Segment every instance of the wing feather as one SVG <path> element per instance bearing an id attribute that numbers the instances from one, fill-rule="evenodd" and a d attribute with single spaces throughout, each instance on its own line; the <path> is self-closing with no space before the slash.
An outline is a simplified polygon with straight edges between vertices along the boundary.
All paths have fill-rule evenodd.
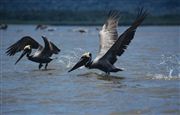
<path id="1" fill-rule="evenodd" d="M 43 39 L 45 44 L 44 48 L 40 54 L 38 54 L 42 57 L 51 57 L 53 53 L 54 54 L 58 54 L 60 51 L 61 50 L 50 41 L 46 38 L 47 37 L 42 36 Z"/>
<path id="2" fill-rule="evenodd" d="M 52 50 L 54 54 L 57 54 L 61 51 L 54 43 L 50 42 L 51 46 L 51 50 Z"/>
<path id="3" fill-rule="evenodd" d="M 32 47 L 30 48 L 36 49 L 40 46 L 42 46 L 40 44 L 31 37 L 29 36 L 25 36 L 23 37 L 15 43 L 9 47 L 7 49 L 6 54 L 10 56 L 12 56 L 19 52 L 23 50 L 26 45 L 30 45 Z"/>
<path id="4" fill-rule="evenodd" d="M 97 59 L 99 59 L 108 51 L 118 38 L 117 28 L 118 26 L 119 16 L 119 12 L 117 11 L 110 11 L 108 17 L 107 21 L 106 22 L 103 26 L 101 31 L 99 33 L 99 37 L 100 43 L 99 52 L 96 58 Z"/>
<path id="5" fill-rule="evenodd" d="M 114 64 L 116 61 L 117 60 L 117 56 L 121 56 L 124 52 L 127 47 L 133 38 L 134 38 L 135 32 L 137 28 L 143 21 L 146 17 L 147 15 L 147 11 L 144 11 L 142 7 L 141 10 L 140 8 L 137 16 L 135 20 L 132 24 L 124 33 L 120 35 L 118 39 L 114 44 L 106 53 L 102 58 L 102 59 L 106 59 L 112 64 Z"/>

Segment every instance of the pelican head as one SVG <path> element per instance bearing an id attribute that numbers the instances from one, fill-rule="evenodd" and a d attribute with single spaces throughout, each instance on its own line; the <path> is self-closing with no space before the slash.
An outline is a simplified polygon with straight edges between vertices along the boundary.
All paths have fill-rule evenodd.
<path id="1" fill-rule="evenodd" d="M 21 60 L 23 56 L 27 54 L 27 56 L 29 56 L 31 52 L 31 46 L 30 45 L 26 45 L 24 48 L 23 52 L 16 62 L 14 63 L 16 64 Z"/>
<path id="2" fill-rule="evenodd" d="M 92 58 L 92 54 L 88 52 L 86 53 L 84 53 L 78 62 L 74 65 L 72 69 L 67 72 L 70 72 L 82 66 L 85 66 L 90 63 Z"/>

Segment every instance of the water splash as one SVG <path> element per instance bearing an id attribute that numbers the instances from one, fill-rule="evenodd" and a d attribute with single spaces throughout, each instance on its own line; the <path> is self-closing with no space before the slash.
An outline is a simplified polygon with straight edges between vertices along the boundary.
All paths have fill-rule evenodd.
<path id="1" fill-rule="evenodd" d="M 61 54 L 59 58 L 58 63 L 62 63 L 59 65 L 62 65 L 62 67 L 70 68 L 74 66 L 74 65 L 77 61 L 79 59 L 79 55 L 80 56 L 84 53 L 82 52 L 86 52 L 82 49 L 80 48 L 76 48 L 73 50 L 69 51 L 69 50 L 64 52 L 64 54 Z"/>
<path id="2" fill-rule="evenodd" d="M 154 79 L 162 79 L 169 80 L 176 79 L 180 79 L 180 55 L 176 54 L 178 55 L 167 54 L 163 54 L 161 57 L 160 63 L 156 66 L 156 68 L 159 73 L 156 73 L 153 78 Z"/>

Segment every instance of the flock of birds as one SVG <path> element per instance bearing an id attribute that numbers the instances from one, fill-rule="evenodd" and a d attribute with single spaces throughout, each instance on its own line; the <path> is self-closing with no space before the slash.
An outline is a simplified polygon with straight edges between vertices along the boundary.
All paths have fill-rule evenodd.
<path id="1" fill-rule="evenodd" d="M 119 36 L 117 31 L 119 18 L 120 18 L 120 15 L 118 11 L 110 11 L 108 15 L 108 19 L 102 27 L 102 28 L 99 32 L 100 44 L 99 48 L 99 52 L 94 60 L 92 60 L 92 54 L 88 52 L 82 55 L 81 59 L 67 72 L 70 72 L 82 66 L 84 66 L 89 69 L 98 69 L 105 72 L 105 73 L 109 75 L 111 73 L 109 72 L 114 72 L 123 71 L 123 69 L 115 67 L 114 64 L 117 60 L 117 56 L 121 56 L 134 37 L 137 28 L 143 21 L 146 17 L 147 15 L 147 11 L 143 10 L 143 8 L 139 10 L 136 18 L 129 28 L 127 29 Z M 6 53 L 7 55 L 12 56 L 21 51 L 23 51 L 21 55 L 15 63 L 16 65 L 22 58 L 22 57 L 26 55 L 27 59 L 34 62 L 39 63 L 39 69 L 41 69 L 44 63 L 45 65 L 45 69 L 47 69 L 48 64 L 52 61 L 51 57 L 53 54 L 57 54 L 61 51 L 55 44 L 50 41 L 44 36 L 42 36 L 42 37 L 44 41 L 44 46 L 43 46 L 36 41 L 31 37 L 30 36 L 26 36 L 24 37 L 23 37 L 18 41 L 9 47 L 7 49 Z M 47 28 L 47 27 L 40 25 L 35 29 Z M 32 49 L 36 49 L 36 50 L 33 55 L 32 53 L 31 55 Z"/>

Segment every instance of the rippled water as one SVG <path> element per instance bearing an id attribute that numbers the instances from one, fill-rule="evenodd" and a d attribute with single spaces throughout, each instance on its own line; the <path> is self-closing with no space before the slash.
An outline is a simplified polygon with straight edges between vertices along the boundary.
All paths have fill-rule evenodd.
<path id="1" fill-rule="evenodd" d="M 104 73 L 98 70 L 88 70 L 83 67 L 71 73 L 66 73 L 78 60 L 83 53 L 88 51 L 92 53 L 94 58 L 98 50 L 99 46 L 98 32 L 94 26 L 90 27 L 66 26 L 53 26 L 50 28 L 55 28 L 55 31 L 41 30 L 35 31 L 35 25 L 9 25 L 9 28 L 5 31 L 0 29 L 0 40 L 1 68 L 0 72 L 1 78 L 1 115 L 47 115 L 52 114 L 77 115 L 108 115 L 131 114 L 180 114 L 180 87 L 179 83 L 180 79 L 180 54 L 179 50 L 180 30 L 180 26 L 150 26 L 138 28 L 134 39 L 124 54 L 117 61 L 116 66 L 126 69 L 123 72 L 113 73 L 111 77 L 104 76 Z M 9 57 L 5 55 L 5 49 L 25 35 L 29 35 L 36 39 L 40 43 L 44 44 L 41 35 L 45 35 L 59 47 L 62 49 L 61 54 L 53 56 L 54 60 L 49 65 L 47 71 L 43 70 L 38 71 L 38 64 L 31 62 L 24 58 L 17 65 L 13 65 L 20 55 L 19 53 L 13 57 Z M 84 28 L 88 33 L 82 33 L 76 32 L 77 28 Z M 128 27 L 120 27 L 119 33 L 123 32 Z"/>

